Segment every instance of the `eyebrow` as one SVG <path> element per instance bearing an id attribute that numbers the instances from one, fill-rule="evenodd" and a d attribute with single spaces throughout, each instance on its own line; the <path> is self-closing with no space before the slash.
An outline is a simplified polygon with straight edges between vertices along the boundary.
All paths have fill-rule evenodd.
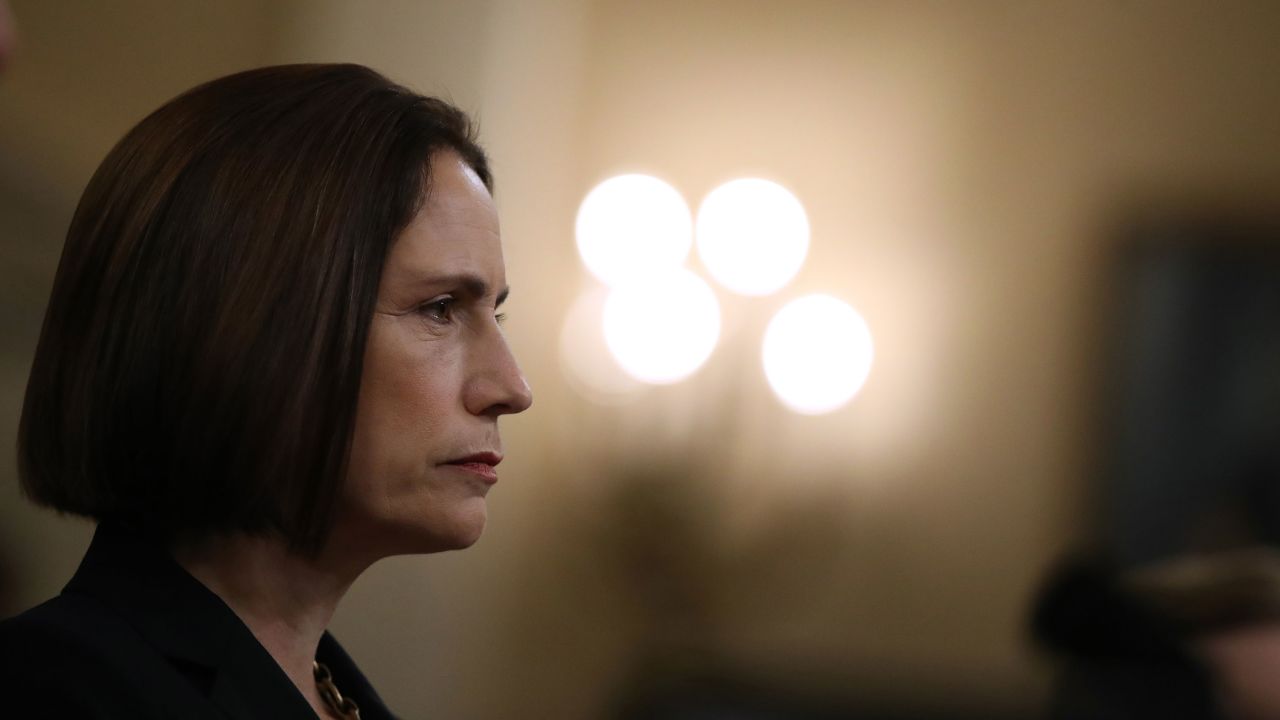
<path id="1" fill-rule="evenodd" d="M 421 279 L 422 285 L 437 286 L 449 286 L 454 285 L 459 286 L 463 289 L 464 293 L 473 297 L 485 297 L 491 290 L 489 284 L 477 275 L 466 273 L 444 275 L 428 276 Z M 497 294 L 495 308 L 502 306 L 509 296 L 510 286 L 501 289 Z"/>

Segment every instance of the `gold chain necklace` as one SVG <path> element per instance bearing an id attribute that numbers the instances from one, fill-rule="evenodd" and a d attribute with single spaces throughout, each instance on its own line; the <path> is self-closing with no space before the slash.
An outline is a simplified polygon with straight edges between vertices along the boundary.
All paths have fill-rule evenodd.
<path id="1" fill-rule="evenodd" d="M 344 698 L 334 683 L 329 669 L 324 665 L 318 662 L 313 662 L 313 671 L 318 691 L 328 706 L 344 720 L 361 720 L 358 706 L 350 697 Z"/>

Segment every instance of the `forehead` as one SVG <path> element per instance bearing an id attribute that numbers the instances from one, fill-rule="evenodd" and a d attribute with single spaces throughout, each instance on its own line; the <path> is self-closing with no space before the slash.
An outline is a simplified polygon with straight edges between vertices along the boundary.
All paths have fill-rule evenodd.
<path id="1" fill-rule="evenodd" d="M 433 158 L 430 170 L 430 183 L 426 201 L 390 249 L 383 278 L 396 279 L 398 275 L 449 272 L 467 272 L 484 276 L 492 283 L 502 279 L 504 273 L 498 220 L 493 201 L 482 180 L 455 152 L 440 152 Z"/>
<path id="2" fill-rule="evenodd" d="M 462 157 L 452 150 L 444 150 L 435 153 L 431 159 L 427 202 L 424 206 L 446 214 L 460 212 L 464 213 L 480 209 L 494 210 L 491 196 L 483 181 L 475 171 Z"/>

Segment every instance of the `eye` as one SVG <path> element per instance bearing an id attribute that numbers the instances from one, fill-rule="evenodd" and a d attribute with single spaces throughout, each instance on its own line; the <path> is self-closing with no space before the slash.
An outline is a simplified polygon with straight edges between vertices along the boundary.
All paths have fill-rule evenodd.
<path id="1" fill-rule="evenodd" d="M 500 312 L 495 314 L 495 319 L 498 325 L 500 326 L 504 325 L 507 319 L 507 313 Z"/>
<path id="2" fill-rule="evenodd" d="M 417 308 L 417 313 L 422 316 L 433 322 L 441 324 L 447 324 L 452 322 L 453 307 L 456 301 L 455 298 L 448 296 L 434 299 L 422 305 Z"/>

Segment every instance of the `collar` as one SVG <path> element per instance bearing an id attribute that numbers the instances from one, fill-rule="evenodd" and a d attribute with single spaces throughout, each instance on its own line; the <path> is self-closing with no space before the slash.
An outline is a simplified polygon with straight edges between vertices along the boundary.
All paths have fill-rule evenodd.
<path id="1" fill-rule="evenodd" d="M 230 718 L 270 718 L 316 720 L 315 714 L 289 678 L 234 612 L 214 593 L 185 571 L 161 545 L 123 526 L 107 522 L 100 524 L 81 565 L 63 592 L 93 597 L 119 615 Z M 316 658 L 329 667 L 340 690 L 357 701 L 366 720 L 392 717 L 366 679 L 336 641 L 326 632 L 321 640 Z"/>

